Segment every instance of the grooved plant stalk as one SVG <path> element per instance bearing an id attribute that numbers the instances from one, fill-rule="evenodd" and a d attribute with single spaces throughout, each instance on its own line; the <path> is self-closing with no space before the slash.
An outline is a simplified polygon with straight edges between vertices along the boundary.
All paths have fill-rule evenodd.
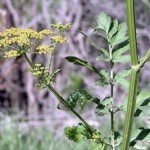
<path id="1" fill-rule="evenodd" d="M 133 66 L 132 69 L 130 83 L 128 98 L 127 110 L 126 115 L 124 131 L 122 143 L 121 150 L 129 150 L 129 146 L 131 135 L 132 128 L 134 115 L 136 103 L 137 90 L 138 88 L 139 74 L 140 70 L 133 69 L 135 68 L 133 67 L 138 65 L 137 42 L 136 39 L 135 17 L 134 12 L 134 0 L 126 0 L 127 10 L 128 28 L 129 37 L 130 51 L 132 66 Z"/>

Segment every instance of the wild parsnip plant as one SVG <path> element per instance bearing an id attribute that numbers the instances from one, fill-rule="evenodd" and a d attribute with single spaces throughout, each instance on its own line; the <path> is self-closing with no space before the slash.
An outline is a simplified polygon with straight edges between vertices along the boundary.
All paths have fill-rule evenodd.
<path id="1" fill-rule="evenodd" d="M 98 14 L 97 25 L 93 30 L 106 41 L 108 49 L 102 48 L 84 33 L 80 31 L 81 34 L 87 38 L 92 46 L 100 52 L 100 55 L 96 59 L 100 64 L 101 62 L 109 64 L 109 68 L 99 70 L 89 62 L 73 56 L 65 57 L 69 62 L 85 67 L 95 73 L 96 73 L 99 78 L 96 84 L 103 87 L 108 86 L 110 87 L 110 94 L 102 100 L 89 94 L 86 89 L 80 89 L 65 100 L 53 87 L 55 80 L 55 76 L 59 73 L 60 69 L 58 69 L 51 73 L 51 67 L 56 45 L 67 42 L 67 38 L 62 34 L 70 28 L 70 24 L 62 25 L 61 23 L 51 26 L 54 31 L 48 30 L 37 32 L 31 29 L 23 29 L 15 28 L 7 29 L 4 33 L 0 33 L 0 45 L 1 53 L 3 58 L 17 57 L 22 55 L 29 64 L 30 66 L 29 70 L 33 76 L 38 77 L 39 81 L 36 86 L 39 91 L 47 87 L 66 108 L 66 110 L 71 112 L 80 119 L 81 123 L 76 126 L 65 128 L 65 133 L 68 138 L 78 143 L 88 140 L 91 142 L 88 150 L 103 150 L 110 149 L 114 150 L 119 149 L 124 150 L 128 150 L 130 146 L 139 149 L 138 141 L 147 140 L 149 136 L 150 129 L 140 128 L 140 132 L 138 129 L 137 135 L 131 141 L 131 135 L 133 120 L 134 117 L 139 117 L 144 106 L 148 105 L 150 100 L 150 92 L 146 91 L 138 92 L 138 83 L 140 70 L 146 62 L 150 60 L 150 50 L 146 53 L 144 57 L 139 59 L 137 52 L 135 28 L 133 0 L 127 0 L 128 24 L 129 39 L 127 35 L 127 27 L 126 23 L 121 23 L 116 19 L 113 20 L 104 13 Z M 101 130 L 96 129 L 87 123 L 76 110 L 77 105 L 83 109 L 87 101 L 95 104 L 96 108 L 95 113 L 101 117 L 110 113 L 111 131 L 109 138 L 102 135 Z M 129 87 L 128 101 L 128 102 L 121 106 L 114 105 L 114 88 L 118 83 L 128 88 Z M 33 64 L 29 58 L 27 53 L 38 54 L 45 54 L 51 56 L 48 66 L 43 66 L 40 64 Z M 119 133 L 115 128 L 115 122 L 114 117 L 116 112 L 121 111 L 126 112 L 126 117 L 124 133 Z M 114 72 L 114 66 L 118 63 L 126 63 L 131 62 L 131 67 L 119 72 Z M 45 38 L 50 38 L 50 43 L 46 45 L 41 42 Z M 129 86 L 129 82 L 127 79 L 128 75 L 131 77 Z M 128 53 L 130 48 L 130 54 Z"/>

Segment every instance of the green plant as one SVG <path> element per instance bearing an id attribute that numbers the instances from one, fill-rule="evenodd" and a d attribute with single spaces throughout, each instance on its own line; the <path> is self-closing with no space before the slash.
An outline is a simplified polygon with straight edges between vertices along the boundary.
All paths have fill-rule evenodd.
<path id="1" fill-rule="evenodd" d="M 58 43 L 63 43 L 68 40 L 62 35 L 70 26 L 70 24 L 63 25 L 61 24 L 51 25 L 55 32 L 48 30 L 37 32 L 31 29 L 18 29 L 14 28 L 6 30 L 6 32 L 0 34 L 0 46 L 2 50 L 3 57 L 13 57 L 24 56 L 25 60 L 29 63 L 30 67 L 29 71 L 35 76 L 39 78 L 39 81 L 36 85 L 37 89 L 40 90 L 47 88 L 51 91 L 66 108 L 66 110 L 70 111 L 82 121 L 76 126 L 65 128 L 65 135 L 71 140 L 78 143 L 89 140 L 90 142 L 89 150 L 101 150 L 110 149 L 114 150 L 121 146 L 121 150 L 128 150 L 130 146 L 138 149 L 137 139 L 141 141 L 149 137 L 150 129 L 140 128 L 140 132 L 131 141 L 131 134 L 133 121 L 133 117 L 137 117 L 140 116 L 143 107 L 149 104 L 150 98 L 150 93 L 145 91 L 138 92 L 138 83 L 140 70 L 150 58 L 150 49 L 143 58 L 139 59 L 138 58 L 136 40 L 134 16 L 134 0 L 127 0 L 127 8 L 128 26 L 129 40 L 127 34 L 127 27 L 126 23 L 119 23 L 117 19 L 113 20 L 103 12 L 98 16 L 97 25 L 94 29 L 95 33 L 102 37 L 106 42 L 108 49 L 102 48 L 84 33 L 82 31 L 78 31 L 89 40 L 90 44 L 102 53 L 96 59 L 97 61 L 109 64 L 109 69 L 101 70 L 98 69 L 89 62 L 73 56 L 66 57 L 66 60 L 77 65 L 88 68 L 92 72 L 96 73 L 99 78 L 97 82 L 97 86 L 110 86 L 110 94 L 102 100 L 99 99 L 93 96 L 85 89 L 80 89 L 65 100 L 53 87 L 53 83 L 55 82 L 55 76 L 59 73 L 60 69 L 55 70 L 53 73 L 50 73 L 51 66 L 54 54 L 55 48 Z M 99 116 L 103 116 L 106 114 L 110 114 L 111 129 L 111 133 L 109 137 L 105 137 L 101 132 L 90 125 L 86 121 L 76 110 L 77 104 L 82 110 L 87 101 L 96 105 L 96 114 Z M 121 106 L 114 105 L 114 88 L 116 84 L 120 84 L 128 88 L 129 84 L 127 76 L 131 76 L 128 98 L 128 102 Z M 48 68 L 39 64 L 33 64 L 26 53 L 41 54 L 50 54 L 51 57 Z M 120 111 L 126 112 L 126 117 L 124 133 L 119 133 L 115 128 L 115 122 L 114 117 L 116 112 Z M 116 73 L 114 69 L 117 63 L 125 63 L 130 62 L 132 63 L 131 67 Z M 50 36 L 50 45 L 39 44 L 46 36 Z M 130 55 L 128 52 L 130 46 Z"/>

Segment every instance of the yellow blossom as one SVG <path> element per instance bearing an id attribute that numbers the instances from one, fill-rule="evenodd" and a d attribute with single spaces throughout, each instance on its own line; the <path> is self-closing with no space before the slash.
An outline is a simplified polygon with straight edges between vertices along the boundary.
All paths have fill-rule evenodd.
<path id="1" fill-rule="evenodd" d="M 71 23 L 67 23 L 66 25 L 62 25 L 62 23 L 57 23 L 59 24 L 51 24 L 50 26 L 53 28 L 57 29 L 61 32 L 63 32 L 69 29 L 71 25 Z"/>
<path id="2" fill-rule="evenodd" d="M 35 66 L 40 67 L 42 65 L 40 64 L 35 64 Z"/>
<path id="3" fill-rule="evenodd" d="M 35 49 L 37 50 L 39 54 L 45 53 L 49 53 L 49 52 L 53 51 L 54 48 L 52 47 L 51 49 L 49 45 L 42 44 L 40 45 Z"/>
<path id="4" fill-rule="evenodd" d="M 20 54 L 17 50 L 10 50 L 12 51 L 5 52 L 4 58 L 9 58 L 14 57 L 14 58 L 21 55 Z"/>
<path id="5" fill-rule="evenodd" d="M 60 42 L 58 43 L 63 43 L 67 42 L 67 38 L 62 36 L 61 36 L 57 35 L 59 36 L 54 36 L 50 38 L 52 40 L 57 43 Z"/>
<path id="6" fill-rule="evenodd" d="M 44 29 L 45 30 L 40 31 L 39 34 L 48 35 L 54 35 L 55 33 L 53 31 Z"/>

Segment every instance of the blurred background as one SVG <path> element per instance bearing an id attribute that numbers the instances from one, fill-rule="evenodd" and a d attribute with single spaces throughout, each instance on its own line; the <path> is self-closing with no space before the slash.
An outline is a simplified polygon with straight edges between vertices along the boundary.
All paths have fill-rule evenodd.
<path id="1" fill-rule="evenodd" d="M 72 0 L 0 0 L 0 31 L 2 32 L 8 28 L 15 27 L 32 28 L 38 31 L 50 28 L 50 24 L 62 22 L 63 24 L 72 23 L 72 26 L 66 34 L 69 42 L 66 44 L 58 46 L 55 55 L 52 67 L 52 69 L 62 68 L 62 72 L 57 75 L 56 80 L 55 88 L 66 98 L 78 89 L 87 88 L 90 93 L 102 99 L 106 96 L 109 96 L 109 88 L 103 88 L 96 86 L 97 76 L 84 68 L 76 66 L 67 62 L 64 58 L 65 57 L 70 55 L 79 57 L 89 61 L 100 69 L 108 66 L 99 62 L 95 59 L 100 53 L 92 47 L 82 34 L 77 31 L 79 29 L 91 37 L 102 47 L 106 47 L 104 40 L 93 34 L 93 29 L 90 24 L 89 19 L 95 26 L 96 24 L 97 15 L 101 12 L 105 12 L 113 18 L 117 18 L 121 22 L 126 22 L 126 9 L 124 0 Z M 37 81 L 27 70 L 28 69 L 28 65 L 22 57 L 14 59 L 0 60 L 0 150 L 59 150 L 61 145 L 61 150 L 80 150 L 87 149 L 85 145 L 78 145 L 66 139 L 63 135 L 63 128 L 69 125 L 75 125 L 80 121 L 70 113 L 57 109 L 58 102 L 56 98 L 46 89 L 40 92 L 36 92 L 34 85 Z M 137 35 L 139 55 L 144 55 L 150 46 L 150 0 L 136 0 L 135 4 L 137 31 Z M 109 126 L 110 120 L 109 116 L 99 117 L 94 114 L 94 107 L 90 105 L 89 107 L 82 112 L 82 114 L 90 124 L 94 126 L 98 129 L 103 128 L 103 132 L 110 130 Z M 149 72 L 150 68 L 150 64 L 147 64 L 140 77 L 140 89 L 144 90 L 145 89 L 150 91 L 150 77 Z M 124 102 L 128 90 L 120 86 L 115 86 L 115 101 L 118 106 Z M 37 63 L 48 64 L 49 60 L 49 57 L 45 55 L 29 55 L 33 62 Z M 150 127 L 150 110 L 145 110 L 147 115 L 141 118 L 143 119 L 135 125 L 139 127 L 141 124 L 146 127 Z M 125 116 L 121 113 L 117 114 L 116 129 L 122 129 L 124 125 L 118 122 Z M 123 66 L 118 64 L 115 69 L 116 71 L 128 66 Z"/>

